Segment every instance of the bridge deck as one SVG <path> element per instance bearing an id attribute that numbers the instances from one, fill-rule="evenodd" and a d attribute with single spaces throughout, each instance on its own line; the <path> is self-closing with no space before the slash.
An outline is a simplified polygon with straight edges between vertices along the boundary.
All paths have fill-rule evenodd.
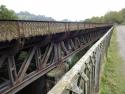
<path id="1" fill-rule="evenodd" d="M 17 20 L 0 20 L 0 41 L 4 41 L 9 40 L 9 41 L 14 39 L 25 38 L 36 36 L 40 36 L 53 34 L 62 32 L 75 31 L 91 28 L 101 27 L 105 26 L 109 26 L 109 24 L 103 24 L 95 23 L 91 23 L 75 22 L 64 22 L 48 21 L 33 21 Z"/>
<path id="2" fill-rule="evenodd" d="M 13 94 L 18 92 L 22 89 L 36 80 L 37 80 L 42 77 L 48 72 L 62 64 L 72 55 L 90 46 L 94 43 L 107 32 L 107 30 L 112 27 L 111 26 L 110 24 L 98 24 L 86 23 L 66 22 L 50 22 L 30 21 L 0 21 L 0 73 L 0 94 Z M 46 88 L 47 83 L 44 83 Z M 6 40 L 11 40 L 9 41 L 4 41 Z M 44 90 L 45 92 L 45 89 L 41 89 Z"/>

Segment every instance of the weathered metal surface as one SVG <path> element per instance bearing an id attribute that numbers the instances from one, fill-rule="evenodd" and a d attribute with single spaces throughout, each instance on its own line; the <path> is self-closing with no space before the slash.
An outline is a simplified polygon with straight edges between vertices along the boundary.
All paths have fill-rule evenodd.
<path id="1" fill-rule="evenodd" d="M 76 22 L 64 22 L 48 21 L 34 21 L 12 20 L 6 21 L 8 20 L 4 21 L 6 20 L 0 20 L 0 41 L 6 41 L 6 40 L 10 41 L 14 39 L 25 38 L 36 36 L 40 36 L 53 34 L 62 32 L 73 31 L 86 29 L 90 28 L 103 27 L 110 25 L 111 24 L 104 24 L 92 23 L 94 24 L 90 23 Z"/>
<path id="2" fill-rule="evenodd" d="M 108 48 L 113 28 L 111 28 L 103 37 L 96 42 L 82 58 L 74 65 L 72 69 L 65 74 L 62 78 L 48 93 L 49 94 L 75 94 L 73 93 L 78 94 L 96 94 L 98 92 L 99 84 L 99 78 L 100 72 L 101 60 L 103 57 Z"/>
<path id="3" fill-rule="evenodd" d="M 39 78 L 59 65 L 65 62 L 68 58 L 70 56 L 75 53 L 76 53 L 85 48 L 89 46 L 100 38 L 111 26 L 112 25 L 103 24 L 99 25 L 93 24 L 89 24 L 89 25 L 81 23 L 79 23 L 78 22 L 76 27 L 76 23 L 72 23 L 54 22 L 46 22 L 26 21 L 0 21 L 0 23 L 3 23 L 1 29 L 5 30 L 7 36 L 5 37 L 7 38 L 10 32 L 10 31 L 17 30 L 18 36 L 20 37 L 15 37 L 15 32 L 11 34 L 13 34 L 13 36 L 10 40 L 14 38 L 14 37 L 18 39 L 19 40 L 13 40 L 9 42 L 0 42 L 0 94 L 13 94 L 17 92 L 31 83 Z M 35 37 L 29 38 L 32 36 L 32 32 L 33 32 L 37 35 L 38 33 L 38 37 L 33 36 Z M 28 37 L 28 39 L 22 39 L 22 34 L 26 35 L 23 37 Z M 49 32 L 47 36 L 42 33 L 44 33 L 45 30 L 45 32 Z M 15 24 L 16 29 L 10 28 Z M 66 26 L 65 27 L 65 32 L 63 32 L 63 27 L 62 25 Z M 88 69 L 91 70 L 91 66 L 87 65 Z M 85 77 L 85 75 L 81 73 L 81 77 Z M 79 91 L 78 90 L 78 89 L 74 91 L 75 92 Z M 4 34 L 2 33 L 4 32 L 0 31 L 1 33 L 0 34 Z M 75 30 L 74 28 L 78 29 L 79 30 Z M 67 88 L 69 89 L 72 85 Z M 17 23 L 19 25 L 16 27 Z M 82 24 L 84 25 L 83 27 L 82 29 Z M 87 79 L 87 75 L 86 77 L 85 81 Z M 42 34 L 45 36 L 40 35 Z M 73 30 L 73 32 L 69 32 L 72 31 Z M 80 25 L 79 27 L 78 24 Z M 84 29 L 87 28 L 89 29 Z M 60 32 L 57 31 L 59 30 Z M 51 34 L 54 33 L 56 34 Z"/>

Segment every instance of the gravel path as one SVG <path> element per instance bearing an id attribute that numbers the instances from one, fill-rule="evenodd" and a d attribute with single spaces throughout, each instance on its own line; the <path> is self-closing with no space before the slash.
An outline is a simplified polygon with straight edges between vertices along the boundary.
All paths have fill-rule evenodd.
<path id="1" fill-rule="evenodd" d="M 118 45 L 120 53 L 120 54 L 125 61 L 125 26 L 118 26 L 116 27 L 117 31 L 117 37 Z"/>
<path id="2" fill-rule="evenodd" d="M 120 67 L 121 69 L 121 71 L 124 75 L 125 77 L 125 26 L 123 25 L 119 26 L 116 27 L 117 33 L 116 32 L 117 36 L 117 40 L 119 49 L 119 52 L 123 60 L 124 61 Z"/>

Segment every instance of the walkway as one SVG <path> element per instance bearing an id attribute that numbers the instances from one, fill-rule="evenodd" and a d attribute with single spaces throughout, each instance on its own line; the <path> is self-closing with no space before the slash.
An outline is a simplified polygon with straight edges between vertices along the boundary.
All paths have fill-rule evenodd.
<path id="1" fill-rule="evenodd" d="M 121 70 L 121 71 L 124 75 L 125 77 L 125 26 L 124 25 L 120 25 L 122 26 L 118 26 L 116 29 L 117 31 L 116 35 L 117 33 L 117 39 L 119 50 L 119 52 L 121 56 L 124 61 L 124 63 L 122 63 Z"/>

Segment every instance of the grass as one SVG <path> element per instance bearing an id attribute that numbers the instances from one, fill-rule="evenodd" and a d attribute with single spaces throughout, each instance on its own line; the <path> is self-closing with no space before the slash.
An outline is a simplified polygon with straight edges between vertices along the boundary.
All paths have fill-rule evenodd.
<path id="1" fill-rule="evenodd" d="M 108 50 L 108 55 L 107 60 L 105 57 L 104 62 L 105 62 L 104 65 L 103 73 L 101 77 L 100 88 L 100 94 L 125 94 L 125 75 L 123 75 L 122 71 L 121 73 L 121 68 L 123 67 L 120 67 L 124 64 L 122 59 L 119 54 L 117 41 L 115 40 L 117 40 L 116 35 L 116 31 L 114 31 L 112 36 L 110 46 Z"/>

